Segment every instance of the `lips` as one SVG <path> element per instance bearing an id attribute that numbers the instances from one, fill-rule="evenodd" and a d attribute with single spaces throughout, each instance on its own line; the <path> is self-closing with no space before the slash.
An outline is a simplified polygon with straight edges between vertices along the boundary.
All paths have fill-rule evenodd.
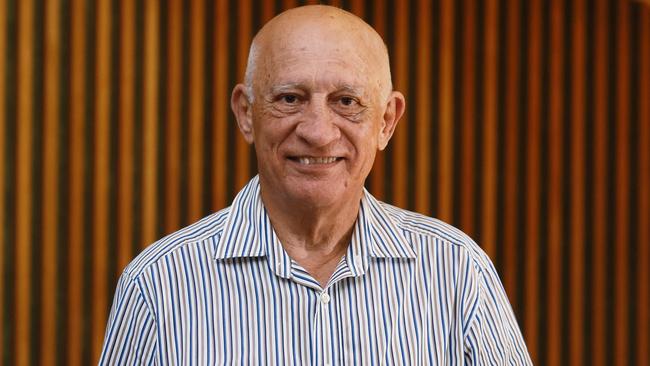
<path id="1" fill-rule="evenodd" d="M 295 157 L 290 157 L 290 159 L 302 165 L 308 165 L 327 164 L 331 164 L 343 158 L 338 157 L 328 156 L 324 157 L 302 156 L 297 156 Z"/>

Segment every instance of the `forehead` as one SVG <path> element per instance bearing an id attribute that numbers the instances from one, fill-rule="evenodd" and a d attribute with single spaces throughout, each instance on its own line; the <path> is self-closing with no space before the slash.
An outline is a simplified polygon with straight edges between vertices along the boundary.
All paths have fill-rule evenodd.
<path id="1" fill-rule="evenodd" d="M 341 42 L 337 44 L 321 39 L 312 39 L 311 42 L 277 42 L 275 47 L 267 48 L 260 58 L 260 68 L 255 81 L 259 87 L 273 87 L 277 85 L 284 85 L 299 84 L 303 87 L 315 88 L 319 87 L 338 88 L 344 87 L 366 90 L 381 86 L 380 75 L 369 56 L 357 47 L 350 46 L 350 42 Z"/>

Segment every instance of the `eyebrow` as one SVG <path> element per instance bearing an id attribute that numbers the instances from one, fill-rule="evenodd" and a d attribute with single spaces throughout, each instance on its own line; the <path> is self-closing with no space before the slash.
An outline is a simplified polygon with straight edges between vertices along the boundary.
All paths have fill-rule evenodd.
<path id="1" fill-rule="evenodd" d="M 300 83 L 288 83 L 284 84 L 276 85 L 270 88 L 271 93 L 275 94 L 288 91 L 297 89 L 303 91 L 307 91 L 308 89 L 304 84 Z M 363 89 L 349 84 L 341 84 L 336 86 L 335 93 L 346 92 L 358 96 L 363 95 Z"/>

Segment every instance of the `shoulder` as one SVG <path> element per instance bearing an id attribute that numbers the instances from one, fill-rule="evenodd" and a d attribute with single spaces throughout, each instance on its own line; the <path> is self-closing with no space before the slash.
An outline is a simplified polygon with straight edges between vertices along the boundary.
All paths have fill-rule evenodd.
<path id="1" fill-rule="evenodd" d="M 131 278 L 136 278 L 150 267 L 172 255 L 182 248 L 189 246 L 194 246 L 209 245 L 209 243 L 216 243 L 224 228 L 231 208 L 228 207 L 205 217 L 196 222 L 170 234 L 158 240 L 147 247 L 128 264 L 123 273 Z M 209 252 L 213 252 L 215 248 L 208 248 Z M 206 239 L 214 238 L 214 240 L 206 240 Z"/>
<path id="2" fill-rule="evenodd" d="M 487 269 L 493 270 L 493 266 L 491 261 L 483 249 L 471 238 L 461 230 L 441 220 L 418 213 L 400 208 L 383 202 L 379 202 L 384 211 L 407 238 L 412 238 L 412 245 L 418 253 L 417 245 L 413 240 L 428 246 L 434 245 L 439 250 L 448 250 L 455 249 L 466 255 L 480 271 Z"/>

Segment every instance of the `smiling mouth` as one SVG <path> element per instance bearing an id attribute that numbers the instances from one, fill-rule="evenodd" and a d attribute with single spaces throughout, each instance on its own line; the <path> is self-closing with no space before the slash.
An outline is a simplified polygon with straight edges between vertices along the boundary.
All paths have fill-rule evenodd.
<path id="1" fill-rule="evenodd" d="M 302 165 L 328 164 L 333 163 L 342 159 L 343 158 L 337 157 L 311 157 L 301 156 L 299 157 L 290 157 L 289 159 L 298 163 Z"/>

